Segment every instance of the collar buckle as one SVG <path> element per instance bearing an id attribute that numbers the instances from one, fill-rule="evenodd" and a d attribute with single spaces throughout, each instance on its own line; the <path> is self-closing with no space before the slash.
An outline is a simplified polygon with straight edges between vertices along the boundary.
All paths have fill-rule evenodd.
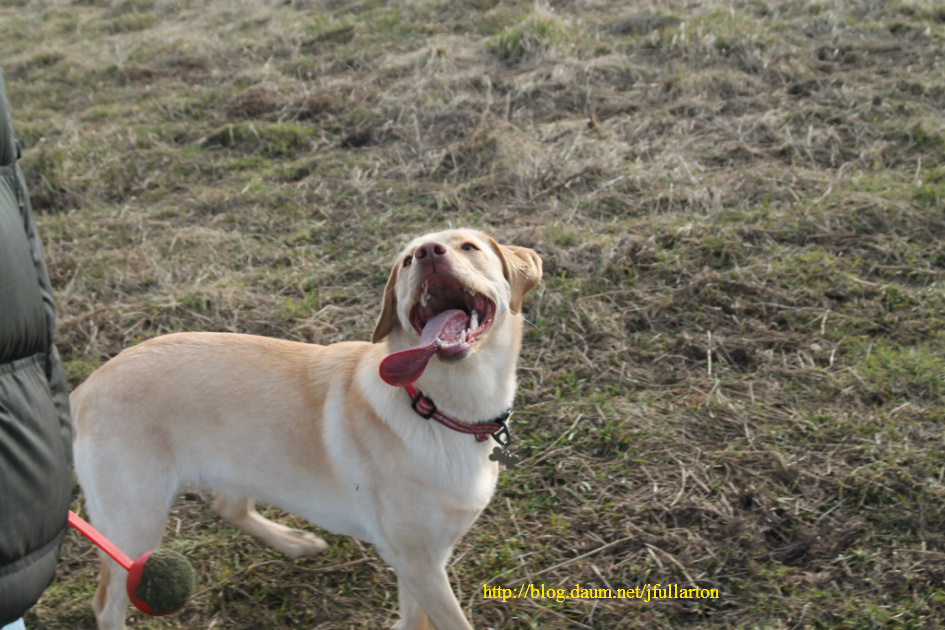
<path id="1" fill-rule="evenodd" d="M 491 422 L 500 425 L 501 428 L 490 435 L 501 447 L 504 453 L 508 453 L 509 452 L 512 439 L 510 430 L 507 423 L 512 414 L 512 410 L 508 410 L 500 416 L 490 421 Z"/>
<path id="2" fill-rule="evenodd" d="M 436 414 L 437 410 L 436 406 L 433 401 L 424 395 L 418 390 L 416 396 L 411 396 L 411 406 L 417 414 L 426 419 L 430 419 Z"/>

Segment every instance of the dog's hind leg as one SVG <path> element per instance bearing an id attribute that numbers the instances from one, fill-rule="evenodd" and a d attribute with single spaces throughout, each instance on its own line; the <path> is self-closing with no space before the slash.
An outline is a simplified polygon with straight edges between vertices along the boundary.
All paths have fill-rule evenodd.
<path id="1" fill-rule="evenodd" d="M 143 553 L 160 547 L 170 501 L 157 496 L 148 497 L 143 487 L 137 494 L 112 496 L 113 502 L 103 503 L 100 496 L 93 502 L 86 493 L 86 505 L 94 527 L 134 561 Z M 93 602 L 93 609 L 100 630 L 122 630 L 128 599 L 126 588 L 127 571 L 100 551 L 101 569 L 98 586 Z M 125 498 L 134 495 L 134 506 Z"/>
<path id="2" fill-rule="evenodd" d="M 100 551 L 100 570 L 99 583 L 93 599 L 92 605 L 99 630 L 123 630 L 125 612 L 128 601 L 127 592 L 125 587 L 127 572 L 119 565 Z"/>
<path id="3" fill-rule="evenodd" d="M 273 522 L 265 518 L 256 511 L 254 500 L 245 497 L 235 498 L 217 492 L 214 497 L 213 508 L 224 518 L 243 531 L 259 539 L 269 546 L 291 558 L 315 555 L 329 546 L 325 541 L 311 533 L 290 528 Z"/>
<path id="4" fill-rule="evenodd" d="M 88 520 L 103 535 L 134 561 L 142 554 L 160 546 L 169 509 L 177 489 L 176 479 L 162 472 L 157 462 L 146 458 L 133 458 L 113 443 L 91 442 L 80 435 L 75 444 L 75 462 L 77 475 L 83 490 Z M 122 630 L 128 599 L 125 585 L 128 573 L 117 563 L 101 553 L 101 571 L 98 588 L 93 601 L 93 608 L 100 630 Z"/>

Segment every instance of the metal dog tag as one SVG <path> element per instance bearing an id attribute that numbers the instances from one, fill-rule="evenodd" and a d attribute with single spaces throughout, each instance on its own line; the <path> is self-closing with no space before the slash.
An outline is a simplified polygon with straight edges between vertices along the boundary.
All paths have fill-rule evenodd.
<path id="1" fill-rule="evenodd" d="M 499 462 L 499 463 L 504 464 L 507 469 L 513 469 L 520 460 L 520 457 L 510 452 L 505 451 L 501 447 L 497 446 L 493 448 L 493 450 L 489 457 L 490 460 Z"/>

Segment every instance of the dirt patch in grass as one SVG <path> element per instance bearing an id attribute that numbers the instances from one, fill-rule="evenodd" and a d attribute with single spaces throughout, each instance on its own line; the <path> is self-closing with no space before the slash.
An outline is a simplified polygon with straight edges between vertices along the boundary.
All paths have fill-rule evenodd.
<path id="1" fill-rule="evenodd" d="M 945 355 L 945 170 L 942 6 L 938 3 L 743 2 L 637 3 L 486 1 L 231 4 L 172 1 L 112 3 L 17 2 L 0 6 L 0 52 L 59 309 L 58 341 L 73 387 L 120 349 L 154 335 L 181 330 L 240 331 L 319 343 L 369 338 L 391 257 L 406 237 L 450 225 L 475 226 L 542 254 L 546 278 L 524 307 L 528 321 L 514 428 L 523 465 L 503 474 L 493 504 L 459 545 L 449 574 L 476 626 L 511 628 L 934 628 L 943 619 Z M 161 620 L 134 618 L 135 627 L 379 627 L 395 623 L 396 579 L 370 549 L 338 536 L 324 557 L 289 563 L 218 522 L 198 492 L 181 497 L 169 522 L 165 545 L 191 556 L 198 573 L 198 596 L 184 613 Z M 57 581 L 26 620 L 32 628 L 93 628 L 94 555 L 83 541 L 69 537 Z M 719 590 L 719 599 L 483 599 L 483 585 L 511 588 L 526 583 L 555 588 L 635 589 L 657 584 Z M 272 510 L 273 518 L 302 527 L 298 518 Z"/>

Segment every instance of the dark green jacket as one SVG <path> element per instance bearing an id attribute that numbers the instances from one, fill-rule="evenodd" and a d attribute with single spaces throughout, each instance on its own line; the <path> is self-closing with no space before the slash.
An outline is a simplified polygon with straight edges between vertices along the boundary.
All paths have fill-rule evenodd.
<path id="1" fill-rule="evenodd" d="M 17 619 L 36 602 L 54 576 L 59 550 L 65 532 L 72 489 L 71 458 L 71 432 L 67 388 L 58 352 L 53 343 L 54 313 L 53 296 L 22 173 L 16 162 L 18 155 L 3 78 L 0 73 L 0 627 Z"/>

